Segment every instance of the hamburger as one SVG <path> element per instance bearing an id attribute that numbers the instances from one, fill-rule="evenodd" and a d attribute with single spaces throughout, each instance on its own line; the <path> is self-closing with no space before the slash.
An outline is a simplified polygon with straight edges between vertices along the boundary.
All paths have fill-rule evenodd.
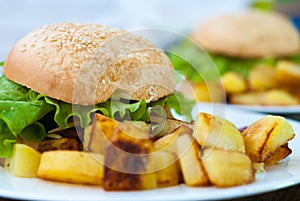
<path id="1" fill-rule="evenodd" d="M 80 139 L 80 131 L 90 124 L 94 113 L 100 113 L 109 117 L 122 121 L 126 120 L 151 122 L 151 114 L 156 112 L 158 106 L 168 112 L 173 109 L 180 114 L 179 102 L 185 98 L 174 91 L 176 83 L 173 66 L 163 51 L 141 37 L 122 30 L 94 24 L 57 23 L 38 28 L 19 40 L 12 49 L 4 63 L 2 69 L 3 74 L 0 79 L 0 157 L 10 157 L 14 143 L 28 141 L 41 141 L 49 136 L 49 131 L 55 130 L 70 135 L 78 134 Z"/>
<path id="2" fill-rule="evenodd" d="M 207 101 L 226 102 L 240 104 L 269 105 L 290 105 L 299 104 L 299 87 L 300 79 L 299 75 L 300 69 L 299 33 L 287 17 L 275 12 L 248 11 L 244 13 L 222 15 L 208 20 L 199 25 L 191 32 L 190 39 L 184 39 L 178 44 L 170 48 L 169 55 L 176 70 L 184 74 L 195 90 L 196 96 L 199 101 Z"/>

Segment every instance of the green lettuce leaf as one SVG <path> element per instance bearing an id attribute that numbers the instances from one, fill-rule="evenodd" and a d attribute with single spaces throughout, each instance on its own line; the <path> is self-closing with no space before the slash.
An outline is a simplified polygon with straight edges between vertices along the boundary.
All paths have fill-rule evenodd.
<path id="1" fill-rule="evenodd" d="M 184 120 L 189 122 L 192 121 L 192 116 L 191 112 L 196 103 L 196 101 L 194 100 L 185 98 L 183 94 L 179 92 L 175 92 L 175 93 L 167 97 L 166 101 L 166 105 L 170 108 L 174 110 L 177 114 L 181 115 L 183 119 Z"/>
<path id="2" fill-rule="evenodd" d="M 11 133 L 11 132 L 4 121 L 0 119 L 0 158 L 3 157 L 7 157 L 11 156 L 12 152 L 13 145 L 16 141 L 16 136 Z"/>
<path id="3" fill-rule="evenodd" d="M 207 80 L 213 80 L 218 79 L 219 75 L 214 64 L 208 54 L 204 51 L 194 44 L 187 40 L 183 40 L 183 41 L 168 50 L 167 54 L 169 57 L 175 69 L 179 74 L 184 75 L 188 80 L 196 82 L 197 81 L 206 79 Z M 223 66 L 218 66 L 221 67 Z"/>
<path id="4" fill-rule="evenodd" d="M 0 62 L 0 66 L 3 66 L 4 64 L 4 62 Z"/>
<path id="5" fill-rule="evenodd" d="M 293 55 L 286 58 L 288 60 L 292 62 L 294 62 L 298 64 L 300 64 L 300 53 Z"/>
<path id="6" fill-rule="evenodd" d="M 288 57 L 282 58 L 272 58 L 272 57 L 260 59 L 242 59 L 231 57 L 224 56 L 217 54 L 207 53 L 198 46 L 194 44 L 188 40 L 184 40 L 170 48 L 167 53 L 176 71 L 185 76 L 187 80 L 194 82 L 205 81 L 213 81 L 219 79 L 220 75 L 224 74 L 226 72 L 230 71 L 234 71 L 246 77 L 254 66 L 258 64 L 265 64 L 275 66 L 279 59 L 286 59 L 296 63 L 300 63 L 300 53 Z"/>

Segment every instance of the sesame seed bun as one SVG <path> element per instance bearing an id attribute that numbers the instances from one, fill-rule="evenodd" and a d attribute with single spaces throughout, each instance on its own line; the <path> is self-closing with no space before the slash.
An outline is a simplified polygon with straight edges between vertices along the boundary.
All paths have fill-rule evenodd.
<path id="1" fill-rule="evenodd" d="M 114 29 L 100 25 L 90 24 L 58 23 L 38 28 L 19 40 L 10 53 L 3 68 L 3 72 L 6 77 L 11 80 L 52 98 L 61 100 L 70 103 L 85 105 L 90 105 L 103 102 L 111 97 L 116 89 L 120 89 L 130 96 L 130 98 L 136 100 L 145 99 L 150 101 L 155 100 L 173 93 L 175 86 L 175 77 L 173 68 L 167 56 L 162 51 L 146 40 L 138 36 L 128 33 L 124 30 Z"/>
<path id="2" fill-rule="evenodd" d="M 259 58 L 273 56 L 284 56 L 292 54 L 299 50 L 299 36 L 296 29 L 287 18 L 280 14 L 272 12 L 251 11 L 241 14 L 224 15 L 209 20 L 199 25 L 191 35 L 192 39 L 201 45 L 205 49 L 210 52 L 217 53 L 229 56 L 245 58 Z"/>

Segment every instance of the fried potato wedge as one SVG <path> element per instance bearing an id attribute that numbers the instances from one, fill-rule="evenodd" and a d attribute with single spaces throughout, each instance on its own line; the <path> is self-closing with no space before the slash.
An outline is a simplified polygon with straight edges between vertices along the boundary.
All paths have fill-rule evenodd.
<path id="1" fill-rule="evenodd" d="M 183 177 L 184 182 L 186 185 L 193 186 L 201 186 L 206 185 L 208 184 L 208 180 L 199 157 L 200 157 L 200 151 L 199 146 L 192 136 L 188 134 L 179 135 L 176 141 L 177 147 L 177 156 L 179 159 L 181 169 Z"/>
<path id="2" fill-rule="evenodd" d="M 259 66 L 255 66 L 249 73 L 248 78 L 249 88 L 255 91 L 260 91 L 276 87 L 278 86 L 278 83 L 276 82 L 275 75 L 275 68 L 271 66 L 265 65 L 257 65 Z"/>
<path id="3" fill-rule="evenodd" d="M 4 169 L 8 170 L 12 175 L 19 177 L 23 177 L 32 178 L 37 177 L 37 172 L 40 162 L 41 154 L 32 148 L 26 145 L 16 143 L 18 144 L 14 144 L 11 158 L 6 158 L 4 164 Z"/>
<path id="4" fill-rule="evenodd" d="M 245 154 L 240 152 L 232 151 L 227 151 L 220 149 L 209 148 L 205 148 L 202 152 L 202 162 L 210 182 L 216 186 L 221 187 L 228 187 L 241 185 L 246 184 L 251 182 L 255 180 L 254 170 L 252 166 L 252 162 L 249 157 Z"/>
<path id="5" fill-rule="evenodd" d="M 284 117 L 271 115 L 268 115 L 258 120 L 245 129 L 242 133 L 245 141 L 245 146 L 247 155 L 249 155 L 252 161 L 260 163 L 263 162 L 273 154 L 275 153 L 278 148 L 285 144 L 294 137 L 294 132 L 291 125 L 286 121 Z"/>
<path id="6" fill-rule="evenodd" d="M 297 97 L 287 91 L 286 91 L 282 89 L 269 89 L 271 90 L 250 92 L 238 94 L 233 94 L 230 98 L 230 103 L 238 104 L 255 105 L 294 105 L 299 104 Z"/>
<path id="7" fill-rule="evenodd" d="M 155 171 L 155 163 L 154 159 L 152 152 L 154 151 L 153 142 L 149 139 L 141 137 L 142 136 L 146 137 L 147 133 L 141 133 L 144 131 L 139 129 L 131 124 L 120 124 L 117 129 L 106 148 L 104 178 L 104 189 L 109 191 L 124 190 L 126 191 L 131 190 L 139 190 L 152 189 L 157 187 L 157 183 Z"/>
<path id="8" fill-rule="evenodd" d="M 193 125 L 189 123 L 174 119 L 166 119 L 165 123 L 164 123 L 162 128 L 152 128 L 152 135 L 156 136 L 154 137 L 159 137 L 159 138 L 171 133 L 172 132 L 182 126 L 188 127 L 188 128 L 192 129 Z"/>
<path id="9" fill-rule="evenodd" d="M 160 151 L 167 151 L 171 153 L 176 153 L 177 151 L 176 138 L 177 140 L 178 135 L 176 134 L 171 133 L 171 134 L 166 135 L 163 137 L 159 139 L 154 142 L 154 146 L 155 150 Z"/>
<path id="10" fill-rule="evenodd" d="M 57 151 L 51 151 L 45 152 L 41 155 L 41 159 L 37 174 L 39 178 L 55 181 L 71 183 L 85 184 L 96 185 L 103 185 L 103 178 L 104 166 L 103 168 L 104 160 L 103 155 L 99 154 L 93 154 L 86 152 L 75 151 L 63 150 Z"/>
<path id="11" fill-rule="evenodd" d="M 191 98 L 196 98 L 197 101 L 204 102 L 224 102 L 224 101 L 226 98 L 225 92 L 223 86 L 220 82 L 201 82 L 197 83 L 193 83 L 191 84 L 193 89 L 193 95 L 191 95 Z"/>
<path id="12" fill-rule="evenodd" d="M 92 126 L 85 129 L 84 138 L 84 145 L 87 150 L 91 152 L 96 153 L 105 154 L 105 149 L 108 142 L 117 128 L 117 127 L 119 123 L 115 120 L 107 117 L 98 113 L 96 113 L 94 117 Z"/>
<path id="13" fill-rule="evenodd" d="M 192 129 L 183 125 L 173 130 L 173 132 L 160 138 L 154 142 L 154 144 L 155 150 L 159 151 L 164 150 L 162 151 L 167 151 L 176 154 L 177 152 L 177 148 L 176 141 L 178 136 L 183 134 L 187 134 L 191 135 L 192 133 Z"/>
<path id="14" fill-rule="evenodd" d="M 297 89 L 300 84 L 300 65 L 292 62 L 286 61 L 279 61 L 276 67 L 275 77 L 280 84 L 288 87 L 289 88 L 294 88 L 295 86 Z"/>
<path id="15" fill-rule="evenodd" d="M 155 152 L 154 156 L 155 160 L 155 165 L 156 163 L 155 169 L 157 180 L 158 187 L 164 187 L 177 185 L 179 182 L 179 168 L 177 164 L 177 158 L 175 154 L 169 152 L 163 151 L 157 151 L 159 152 Z"/>
<path id="16" fill-rule="evenodd" d="M 243 77 L 239 74 L 235 72 L 228 72 L 223 75 L 222 76 L 222 80 L 224 87 L 226 93 L 231 94 L 241 93 L 247 90 L 247 83 L 244 77 Z"/>
<path id="17" fill-rule="evenodd" d="M 225 150 L 230 150 L 234 151 L 245 152 L 245 148 L 244 141 L 243 137 L 241 133 L 234 124 L 225 119 L 205 113 L 199 113 L 195 121 L 193 133 L 194 137 L 201 146 L 210 147 L 214 147 L 221 148 Z"/>
<path id="18" fill-rule="evenodd" d="M 292 153 L 292 151 L 288 146 L 287 144 L 280 146 L 275 152 L 264 161 L 265 165 L 268 166 L 275 164 L 285 158 Z"/>

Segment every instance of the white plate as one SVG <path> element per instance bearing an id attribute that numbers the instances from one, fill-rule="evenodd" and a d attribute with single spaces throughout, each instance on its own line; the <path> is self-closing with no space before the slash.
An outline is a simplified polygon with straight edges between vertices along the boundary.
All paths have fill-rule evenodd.
<path id="1" fill-rule="evenodd" d="M 285 106 L 270 106 L 252 105 L 243 105 L 231 104 L 227 104 L 231 107 L 233 107 L 243 109 L 250 110 L 258 112 L 268 113 L 275 114 L 300 114 L 300 107 L 299 105 Z"/>
<path id="2" fill-rule="evenodd" d="M 300 139 L 297 135 L 290 143 L 293 152 L 289 157 L 273 167 L 268 168 L 266 173 L 256 175 L 256 181 L 250 184 L 242 186 L 222 189 L 214 187 L 188 187 L 184 185 L 179 186 L 152 190 L 133 192 L 105 192 L 99 187 L 83 186 L 52 182 L 36 179 L 27 179 L 14 177 L 8 174 L 0 166 L 0 197 L 4 197 L 16 199 L 33 200 L 131 200 L 208 200 L 214 200 L 234 198 L 247 196 L 275 190 L 300 183 L 300 146 L 299 148 Z M 246 126 L 263 116 L 261 114 L 257 114 L 247 111 L 243 111 L 229 107 L 225 108 L 224 105 L 199 104 L 197 109 L 193 110 L 196 115 L 197 111 L 205 111 L 216 115 L 223 116 L 233 122 L 239 127 Z M 295 121 L 289 120 L 295 131 L 300 131 L 300 123 Z"/>

